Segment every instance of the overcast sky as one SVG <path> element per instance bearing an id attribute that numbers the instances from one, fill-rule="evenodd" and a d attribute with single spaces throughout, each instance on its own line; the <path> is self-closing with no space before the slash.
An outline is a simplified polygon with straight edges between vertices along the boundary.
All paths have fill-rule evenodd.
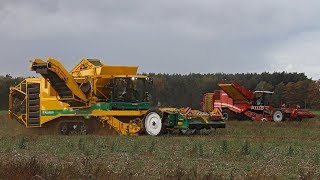
<path id="1" fill-rule="evenodd" d="M 311 78 L 320 79 L 320 0 L 267 0 L 263 1 L 241 0 L 118 0 L 0 0 L 0 55 L 1 59 L 0 74 L 10 74 L 16 76 L 31 76 L 35 74 L 29 70 L 29 61 L 35 58 L 53 57 L 61 61 L 69 70 L 84 58 L 97 58 L 110 65 L 138 65 L 141 72 L 182 73 L 209 73 L 222 72 L 231 73 L 275 71 L 304 72 Z"/>

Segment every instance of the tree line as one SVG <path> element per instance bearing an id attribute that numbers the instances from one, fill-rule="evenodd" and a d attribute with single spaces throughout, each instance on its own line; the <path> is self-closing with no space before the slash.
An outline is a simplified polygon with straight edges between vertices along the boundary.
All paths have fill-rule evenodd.
<path id="1" fill-rule="evenodd" d="M 10 86 L 11 86 L 15 85 L 19 83 L 24 79 L 20 77 L 13 77 L 9 75 L 4 75 L 6 76 L 0 76 L 0 110 L 7 110 L 8 108 L 9 92 Z"/>
<path id="2" fill-rule="evenodd" d="M 163 106 L 182 107 L 190 106 L 190 107 L 198 109 L 202 100 L 204 93 L 213 92 L 220 89 L 218 85 L 221 81 L 228 83 L 235 81 L 251 91 L 257 90 L 272 91 L 275 93 L 270 97 L 272 106 L 281 107 L 282 104 L 298 105 L 303 108 L 314 109 L 320 109 L 320 93 L 319 89 L 320 85 L 319 81 L 314 81 L 310 79 L 303 73 L 295 73 L 277 72 L 271 73 L 265 72 L 260 74 L 256 73 L 249 73 L 227 74 L 223 73 L 207 74 L 197 74 L 191 73 L 186 75 L 174 74 L 149 74 L 153 80 L 153 104 L 155 105 L 159 103 Z"/>
<path id="3" fill-rule="evenodd" d="M 313 109 L 320 109 L 320 93 L 319 89 L 320 85 L 319 81 L 314 81 L 310 79 L 303 73 L 295 73 L 277 72 L 271 73 L 265 72 L 263 73 L 247 73 L 227 74 L 223 73 L 205 74 L 191 73 L 186 75 L 176 74 L 156 74 L 152 73 L 148 74 L 153 80 L 152 97 L 152 102 L 154 106 L 159 103 L 163 106 L 180 107 L 184 107 L 188 106 L 196 109 L 200 108 L 200 104 L 204 93 L 212 92 L 219 89 L 218 84 L 220 81 L 229 82 L 236 81 L 244 87 L 253 91 L 256 90 L 262 90 L 273 91 L 275 92 L 272 98 L 272 105 L 279 107 L 284 103 L 295 105 L 297 104 L 304 108 Z M 19 77 L 13 77 L 9 75 L 5 76 L 0 76 L 0 109 L 4 110 L 8 109 L 8 103 L 9 87 L 17 84 L 25 78 Z"/>

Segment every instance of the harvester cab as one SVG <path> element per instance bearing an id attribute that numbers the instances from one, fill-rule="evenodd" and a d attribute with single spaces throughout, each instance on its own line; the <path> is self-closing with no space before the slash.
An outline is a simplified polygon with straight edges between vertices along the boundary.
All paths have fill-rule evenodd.
<path id="1" fill-rule="evenodd" d="M 271 97 L 274 93 L 275 92 L 267 91 L 255 91 L 253 92 L 254 98 L 254 105 L 259 106 L 270 106 L 271 104 Z"/>
<path id="2" fill-rule="evenodd" d="M 110 90 L 110 94 L 109 98 L 111 102 L 136 102 L 134 103 L 143 102 L 149 102 L 150 98 L 150 94 L 149 93 L 151 88 L 150 85 L 150 80 L 148 77 L 138 76 L 131 76 L 127 77 L 116 77 L 112 78 L 105 88 Z"/>

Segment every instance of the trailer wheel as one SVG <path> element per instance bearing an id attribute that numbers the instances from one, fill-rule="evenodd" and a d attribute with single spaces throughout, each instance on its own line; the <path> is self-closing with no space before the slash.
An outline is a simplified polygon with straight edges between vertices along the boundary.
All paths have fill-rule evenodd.
<path id="1" fill-rule="evenodd" d="M 275 110 L 273 113 L 272 118 L 273 116 L 273 121 L 278 122 L 280 122 L 284 120 L 284 115 L 282 111 L 280 110 Z"/>
<path id="2" fill-rule="evenodd" d="M 149 135 L 154 136 L 160 135 L 163 131 L 164 128 L 163 127 L 162 120 L 159 112 L 155 110 L 150 110 L 146 115 L 144 119 L 143 125 L 144 125 L 145 132 Z"/>

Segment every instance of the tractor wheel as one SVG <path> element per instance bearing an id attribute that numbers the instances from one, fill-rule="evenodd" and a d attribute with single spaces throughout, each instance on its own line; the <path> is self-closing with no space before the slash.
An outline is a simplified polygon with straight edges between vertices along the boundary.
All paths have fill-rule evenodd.
<path id="1" fill-rule="evenodd" d="M 186 128 L 188 129 L 181 129 L 179 130 L 181 134 L 185 135 L 189 136 L 187 135 L 192 135 L 196 133 L 196 129 L 192 129 Z"/>
<path id="2" fill-rule="evenodd" d="M 164 127 L 164 125 L 162 123 L 162 119 L 159 111 L 155 110 L 150 110 L 146 115 L 144 118 L 143 123 L 145 131 L 148 135 L 154 136 L 161 135 L 163 131 Z"/>
<path id="3" fill-rule="evenodd" d="M 282 111 L 280 110 L 276 110 L 273 112 L 273 116 L 272 114 L 273 121 L 278 122 L 280 122 L 284 120 L 284 115 Z"/>
<path id="4" fill-rule="evenodd" d="M 223 109 L 222 112 L 222 119 L 226 121 L 228 120 L 232 120 L 235 119 L 235 113 L 228 109 Z"/>

